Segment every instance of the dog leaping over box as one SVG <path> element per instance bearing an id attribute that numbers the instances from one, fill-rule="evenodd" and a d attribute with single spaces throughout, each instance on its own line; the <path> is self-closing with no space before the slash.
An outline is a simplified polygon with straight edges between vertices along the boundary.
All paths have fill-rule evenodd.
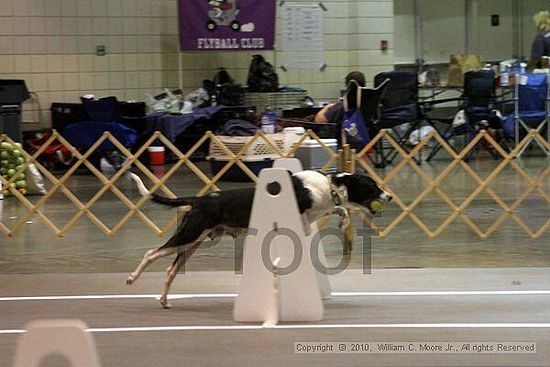
<path id="1" fill-rule="evenodd" d="M 207 237 L 215 238 L 227 234 L 235 237 L 247 231 L 255 192 L 255 188 L 247 188 L 214 192 L 201 197 L 167 198 L 148 191 L 138 174 L 130 173 L 130 177 L 136 184 L 141 194 L 160 204 L 171 206 L 191 205 L 191 209 L 173 234 L 164 245 L 146 252 L 143 259 L 136 269 L 127 279 L 127 284 L 133 284 L 148 266 L 157 259 L 173 254 L 177 254 L 176 258 L 168 269 L 160 300 L 162 307 L 169 308 L 167 297 L 171 283 L 181 268 Z M 362 174 L 347 174 L 325 175 L 315 171 L 302 171 L 291 176 L 299 210 L 308 225 L 327 215 L 338 214 L 341 218 L 340 227 L 347 227 L 349 223 L 348 207 L 356 207 L 372 213 L 379 211 L 385 203 L 391 201 L 391 195 L 385 191 L 369 176 Z"/>

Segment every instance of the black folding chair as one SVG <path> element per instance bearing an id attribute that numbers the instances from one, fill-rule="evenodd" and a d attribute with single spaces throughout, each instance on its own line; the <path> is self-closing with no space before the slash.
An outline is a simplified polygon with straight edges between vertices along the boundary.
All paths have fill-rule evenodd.
<path id="1" fill-rule="evenodd" d="M 463 110 L 465 115 L 464 123 L 458 126 L 453 126 L 454 116 L 446 119 L 430 119 L 426 117 L 432 126 L 435 126 L 434 120 L 447 125 L 443 131 L 438 130 L 443 139 L 444 138 L 456 152 L 456 148 L 449 142 L 455 137 L 464 135 L 466 144 L 473 139 L 479 130 L 490 128 L 497 130 L 502 130 L 502 124 L 500 119 L 495 113 L 497 107 L 496 84 L 494 70 L 484 69 L 483 70 L 471 71 L 464 74 L 464 86 L 462 95 L 458 98 L 431 102 L 432 105 L 444 102 L 448 102 L 454 100 L 459 102 L 459 110 Z M 442 147 L 439 143 L 430 153 L 426 160 L 429 161 L 439 152 Z M 487 151 L 496 159 L 499 155 L 487 147 Z M 471 157 L 470 153 L 467 158 Z"/>
<path id="2" fill-rule="evenodd" d="M 385 82 L 387 83 L 386 89 L 383 97 L 381 101 L 382 106 L 377 124 L 375 126 L 378 131 L 382 129 L 390 129 L 398 144 L 407 152 L 410 150 L 407 147 L 407 142 L 412 132 L 419 128 L 424 118 L 424 113 L 418 97 L 418 78 L 416 73 L 405 71 L 391 71 L 377 74 L 374 79 L 375 88 Z M 392 163 L 398 154 L 396 150 L 391 147 L 386 147 L 382 142 L 378 148 L 381 160 L 378 164 L 382 167 L 389 163 Z M 407 124 L 405 130 L 401 132 L 396 127 Z M 415 158 L 416 163 L 420 163 L 419 159 Z"/>

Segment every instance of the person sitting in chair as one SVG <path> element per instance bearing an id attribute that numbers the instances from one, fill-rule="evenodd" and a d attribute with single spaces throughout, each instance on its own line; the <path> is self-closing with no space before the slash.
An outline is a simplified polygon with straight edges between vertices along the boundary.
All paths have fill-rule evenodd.
<path id="1" fill-rule="evenodd" d="M 329 104 L 325 106 L 315 115 L 314 120 L 315 123 L 336 123 L 341 124 L 344 119 L 344 104 L 341 98 L 338 102 Z M 353 71 L 348 74 L 345 78 L 345 83 L 346 89 L 352 80 L 356 82 L 360 87 L 364 87 L 366 83 L 364 74 L 358 71 Z"/>

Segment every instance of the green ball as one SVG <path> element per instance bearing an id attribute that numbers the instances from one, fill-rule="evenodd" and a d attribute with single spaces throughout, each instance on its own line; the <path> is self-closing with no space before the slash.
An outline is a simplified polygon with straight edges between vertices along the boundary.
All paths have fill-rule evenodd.
<path id="1" fill-rule="evenodd" d="M 12 151 L 12 155 L 17 158 L 21 157 L 21 151 L 17 149 L 15 149 Z"/>
<path id="2" fill-rule="evenodd" d="M 8 168 L 4 167 L 0 167 L 0 174 L 3 175 L 7 175 L 8 171 Z"/>
<path id="3" fill-rule="evenodd" d="M 1 165 L 2 167 L 6 167 L 7 168 L 9 164 L 9 161 L 7 160 L 1 160 L 0 166 Z"/>
<path id="4" fill-rule="evenodd" d="M 382 210 L 384 207 L 384 205 L 381 201 L 377 200 L 376 200 L 371 203 L 371 208 L 374 212 L 378 212 Z"/>
<path id="5" fill-rule="evenodd" d="M 6 160 L 10 158 L 10 155 L 8 151 L 6 150 L 2 150 L 0 154 L 0 158 L 3 158 L 1 159 Z"/>
<path id="6" fill-rule="evenodd" d="M 21 173 L 19 176 L 19 180 L 25 180 L 26 178 L 26 177 L 25 173 Z"/>
<path id="7" fill-rule="evenodd" d="M 18 157 L 17 158 L 16 162 L 18 165 L 22 165 L 26 162 L 24 157 L 20 156 Z"/>
<path id="8" fill-rule="evenodd" d="M 14 148 L 13 147 L 9 142 L 3 142 L 0 144 L 0 148 L 3 150 L 7 150 L 10 151 Z"/>
<path id="9" fill-rule="evenodd" d="M 16 182 L 16 186 L 18 189 L 21 188 L 26 188 L 27 186 L 27 184 L 25 180 L 20 180 Z"/>
<path id="10" fill-rule="evenodd" d="M 12 177 L 16 172 L 16 170 L 12 168 L 10 168 L 7 173 L 9 177 Z"/>

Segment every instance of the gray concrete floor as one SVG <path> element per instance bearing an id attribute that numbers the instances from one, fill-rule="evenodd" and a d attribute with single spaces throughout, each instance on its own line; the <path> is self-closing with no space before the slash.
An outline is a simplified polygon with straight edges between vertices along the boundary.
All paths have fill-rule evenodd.
<path id="1" fill-rule="evenodd" d="M 18 335 L 27 322 L 36 318 L 75 318 L 84 320 L 91 329 L 103 366 L 202 366 L 207 365 L 244 366 L 307 366 L 326 365 L 359 366 L 547 366 L 550 349 L 550 313 L 547 305 L 550 294 L 520 293 L 550 288 L 550 270 L 538 268 L 517 268 L 513 269 L 419 269 L 375 270 L 369 275 L 353 269 L 331 277 L 333 290 L 341 293 L 324 302 L 325 316 L 320 323 L 282 323 L 275 329 L 263 329 L 257 324 L 240 324 L 232 320 L 233 297 L 217 297 L 216 294 L 234 294 L 240 277 L 230 272 L 191 272 L 180 276 L 173 288 L 172 310 L 162 310 L 154 297 L 163 280 L 163 273 L 148 273 L 130 288 L 124 285 L 125 273 L 92 274 L 0 275 L 2 316 L 0 323 L 0 366 L 10 366 Z M 388 342 L 535 342 L 537 354 L 465 354 L 461 355 L 415 354 L 294 354 L 293 347 L 295 342 L 366 342 L 373 345 Z M 113 295 L 113 299 L 72 299 L 28 300 L 24 296 L 45 296 L 84 295 Z M 176 298 L 182 295 L 202 294 L 207 292 L 213 294 L 206 298 Z M 460 294 L 455 292 L 477 290 L 480 294 Z M 366 295 L 355 295 L 348 292 L 372 292 Z M 509 290 L 511 294 L 498 294 L 493 292 Z M 137 298 L 123 298 L 128 295 L 142 295 Z M 407 295 L 394 294 L 403 291 L 411 292 Z M 436 292 L 428 295 L 424 291 Z"/>
<path id="2" fill-rule="evenodd" d="M 548 327 L 502 328 L 394 328 L 337 328 L 212 331 L 170 331 L 94 333 L 103 366 L 218 365 L 391 365 L 548 365 L 550 331 Z M 346 272 L 332 278 L 333 291 L 510 290 L 549 290 L 550 236 L 548 231 L 538 240 L 531 239 L 509 218 L 488 240 L 482 240 L 458 218 L 439 238 L 429 239 L 410 219 L 406 219 L 386 238 L 372 238 L 364 244 L 356 240 Z M 38 218 L 34 217 L 14 238 L 0 237 L 0 297 L 51 295 L 118 294 L 159 294 L 164 270 L 171 260 L 160 261 L 133 287 L 123 285 L 127 273 L 134 269 L 146 250 L 159 245 L 165 240 L 153 234 L 136 218 L 132 218 L 126 227 L 113 238 L 108 238 L 84 218 L 62 239 L 57 239 Z M 548 323 L 548 295 L 400 297 L 375 295 L 366 297 L 336 297 L 325 303 L 325 319 L 320 324 Z M 232 299 L 205 299 L 173 300 L 174 310 L 161 311 L 153 298 L 134 299 L 53 301 L 0 301 L 0 331 L 23 328 L 26 321 L 38 318 L 76 317 L 84 320 L 92 327 L 187 325 L 235 325 L 231 318 Z M 369 355 L 296 355 L 291 351 L 294 341 L 355 341 L 366 339 L 372 341 L 395 341 L 422 340 L 539 341 L 539 354 L 527 357 L 523 355 L 448 356 L 444 357 Z M 234 273 L 235 246 L 232 240 L 223 240 L 219 244 L 199 250 L 190 261 L 185 274 L 175 280 L 173 293 L 234 293 L 238 278 Z M 525 180 L 508 166 L 490 186 L 510 205 L 527 187 Z M 485 229 L 502 213 L 492 198 L 483 192 L 465 212 L 478 225 Z M 518 209 L 519 215 L 533 228 L 539 228 L 550 216 L 550 206 L 533 192 Z M 426 186 L 412 168 L 406 167 L 390 185 L 406 203 L 411 202 Z M 478 184 L 457 167 L 441 185 L 455 203 L 460 203 Z M 452 211 L 433 193 L 414 212 L 433 230 Z M 111 227 L 123 217 L 125 207 L 108 193 L 92 210 Z M 74 216 L 77 211 L 62 194 L 56 194 L 44 209 L 60 226 Z M 85 175 L 77 175 L 66 185 L 84 201 L 90 198 L 100 188 L 98 179 Z M 202 184 L 196 179 L 189 178 L 189 170 L 183 169 L 167 184 L 179 195 L 194 194 Z M 0 356 L 0 366 L 10 366 L 17 334 L 0 334 Z M 2 222 L 10 227 L 24 211 L 13 199 L 5 199 Z M 500 163 L 483 155 L 468 163 L 484 178 Z M 548 158 L 530 157 L 519 162 L 530 175 L 535 176 L 548 166 Z M 166 223 L 174 212 L 147 202 L 143 211 L 158 223 Z M 338 264 L 342 258 L 342 246 L 335 238 L 324 243 L 330 265 Z M 450 161 L 440 155 L 431 163 L 420 167 L 435 178 Z M 400 211 L 391 203 L 375 223 L 387 227 Z M 131 200 L 138 200 L 138 194 L 132 185 L 122 182 L 118 185 Z M 539 186 L 550 193 L 550 180 L 547 175 Z M 248 185 L 222 182 L 221 189 Z M 372 275 L 361 274 L 364 267 L 372 268 Z M 390 170 L 378 170 L 383 177 Z"/>

